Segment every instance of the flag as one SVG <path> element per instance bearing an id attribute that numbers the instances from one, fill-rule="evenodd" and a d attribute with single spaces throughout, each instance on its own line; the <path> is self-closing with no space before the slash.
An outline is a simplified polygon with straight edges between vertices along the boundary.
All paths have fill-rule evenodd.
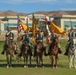
<path id="1" fill-rule="evenodd" d="M 40 30 L 36 24 L 35 29 L 35 31 L 40 31 Z"/>
<path id="2" fill-rule="evenodd" d="M 61 28 L 57 26 L 51 21 L 50 23 L 51 27 L 50 25 L 52 31 L 53 29 L 55 33 L 60 34 L 66 35 L 66 31 Z"/>
<path id="3" fill-rule="evenodd" d="M 32 30 L 33 36 L 35 36 L 36 24 L 35 22 L 36 20 L 33 14 L 32 21 Z"/>
<path id="4" fill-rule="evenodd" d="M 22 26 L 19 19 L 18 22 L 18 33 L 20 33 L 22 29 Z"/>
<path id="5" fill-rule="evenodd" d="M 26 15 L 25 20 L 27 27 L 27 33 L 30 29 L 30 27 L 28 25 L 28 21 L 29 19 Z"/>
<path id="6" fill-rule="evenodd" d="M 49 39 L 49 33 L 48 22 L 46 17 L 46 15 L 44 19 L 45 21 L 46 26 L 45 24 L 46 30 L 46 40 L 48 44 L 50 40 Z"/>
<path id="7" fill-rule="evenodd" d="M 19 19 L 18 24 L 18 33 L 20 33 L 22 29 L 25 31 L 27 30 L 27 26 L 30 31 L 30 29 L 31 28 L 26 25 Z"/>
<path id="8" fill-rule="evenodd" d="M 27 30 L 27 26 L 20 20 L 20 24 L 21 24 L 23 30 L 26 31 Z"/>
<path id="9" fill-rule="evenodd" d="M 36 43 L 34 42 L 36 42 L 36 39 L 33 35 L 31 38 L 32 42 Z"/>

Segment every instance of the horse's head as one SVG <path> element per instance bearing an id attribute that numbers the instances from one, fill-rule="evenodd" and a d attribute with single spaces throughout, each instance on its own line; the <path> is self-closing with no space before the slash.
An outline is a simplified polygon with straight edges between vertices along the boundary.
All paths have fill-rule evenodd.
<path id="1" fill-rule="evenodd" d="M 70 39 L 69 43 L 70 41 L 69 46 L 69 47 L 71 50 L 75 50 L 76 49 L 76 45 L 74 43 L 74 39 L 72 39 L 74 38 Z"/>
<path id="2" fill-rule="evenodd" d="M 6 55 L 10 55 L 8 54 L 12 55 L 14 52 L 15 51 L 13 43 L 11 40 L 6 40 L 5 47 L 6 51 Z"/>
<path id="3" fill-rule="evenodd" d="M 42 42 L 38 42 L 37 45 L 37 50 L 36 48 L 37 52 L 42 52 L 44 49 Z"/>
<path id="4" fill-rule="evenodd" d="M 8 37 L 10 36 L 6 37 L 5 43 L 8 45 L 10 42 L 10 38 Z"/>
<path id="5" fill-rule="evenodd" d="M 52 41 L 52 43 L 56 44 L 57 46 L 58 43 L 59 38 L 58 40 L 59 37 L 57 36 L 56 35 Z"/>
<path id="6" fill-rule="evenodd" d="M 52 42 L 49 47 L 49 51 L 51 55 L 55 55 L 58 54 L 58 36 L 55 36 L 53 40 L 52 41 Z"/>
<path id="7" fill-rule="evenodd" d="M 11 43 L 13 44 L 13 48 L 16 52 L 17 48 L 17 44 L 16 43 Z"/>
<path id="8" fill-rule="evenodd" d="M 29 45 L 27 44 L 22 45 L 24 46 L 25 53 L 27 53 L 29 50 Z"/>

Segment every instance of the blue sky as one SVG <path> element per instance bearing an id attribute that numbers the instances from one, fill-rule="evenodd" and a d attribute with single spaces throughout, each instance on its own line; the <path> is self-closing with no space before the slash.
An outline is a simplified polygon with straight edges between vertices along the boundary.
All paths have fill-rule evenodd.
<path id="1" fill-rule="evenodd" d="M 27 13 L 25 14 L 34 12 L 39 11 L 52 11 L 65 10 L 76 10 L 76 0 L 0 0 L 0 10 L 3 11 L 12 10 L 16 12 Z"/>

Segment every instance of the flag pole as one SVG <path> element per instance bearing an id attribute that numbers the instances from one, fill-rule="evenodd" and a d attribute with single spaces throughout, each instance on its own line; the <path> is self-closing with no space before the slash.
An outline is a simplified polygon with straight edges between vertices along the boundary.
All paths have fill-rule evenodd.
<path id="1" fill-rule="evenodd" d="M 73 28 L 72 25 L 71 17 L 70 19 L 71 29 Z"/>
<path id="2" fill-rule="evenodd" d="M 35 18 L 33 14 L 32 16 L 32 31 L 34 37 L 35 35 Z"/>
<path id="3" fill-rule="evenodd" d="M 20 22 L 21 20 L 19 16 L 19 15 L 16 16 L 18 17 L 17 28 L 18 34 L 17 41 L 20 42 L 20 31 L 18 31 L 19 20 Z"/>
<path id="4" fill-rule="evenodd" d="M 27 27 L 27 28 L 26 30 L 28 34 L 28 17 L 26 15 L 25 19 Z"/>
<path id="5" fill-rule="evenodd" d="M 19 37 L 18 26 L 19 19 L 19 15 L 17 15 L 17 34 L 18 32 L 17 40 L 19 43 Z"/>
<path id="6" fill-rule="evenodd" d="M 34 14 L 32 14 L 32 36 L 33 42 L 36 42 L 35 35 L 35 33 L 36 29 L 34 28 L 36 28 L 35 23 L 36 25 L 35 20 Z"/>
<path id="7" fill-rule="evenodd" d="M 48 27 L 48 22 L 46 16 L 44 18 L 45 22 L 46 34 L 46 42 L 49 43 L 49 39 L 48 32 L 47 25 Z"/>
<path id="8" fill-rule="evenodd" d="M 19 35 L 18 28 L 19 16 L 18 14 L 17 16 L 18 20 L 17 25 L 17 30 L 18 34 L 17 41 L 20 42 L 19 36 L 20 37 Z"/>

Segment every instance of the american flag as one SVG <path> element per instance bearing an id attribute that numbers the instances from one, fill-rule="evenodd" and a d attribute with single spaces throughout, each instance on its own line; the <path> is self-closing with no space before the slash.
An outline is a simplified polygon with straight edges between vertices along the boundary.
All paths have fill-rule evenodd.
<path id="1" fill-rule="evenodd" d="M 18 33 L 20 33 L 22 29 L 22 26 L 20 20 L 18 20 Z"/>

